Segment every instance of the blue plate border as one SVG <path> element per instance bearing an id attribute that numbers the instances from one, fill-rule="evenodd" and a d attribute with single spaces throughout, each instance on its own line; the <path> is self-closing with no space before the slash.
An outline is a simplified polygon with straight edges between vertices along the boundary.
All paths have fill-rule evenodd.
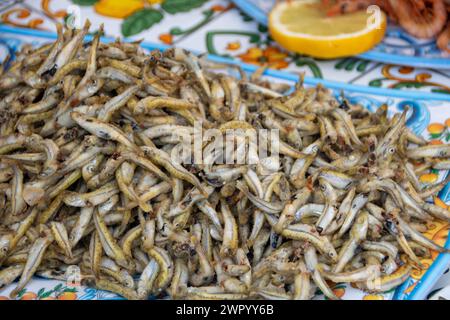
<path id="1" fill-rule="evenodd" d="M 305 77 L 304 84 L 313 85 L 322 84 L 334 90 L 346 90 L 359 93 L 396 98 L 403 98 L 423 100 L 427 100 L 450 101 L 450 95 L 434 93 L 433 94 L 414 91 L 405 91 L 390 89 L 368 88 L 364 86 L 353 85 L 309 77 Z M 393 298 L 395 300 L 420 300 L 425 298 L 436 282 L 446 269 L 450 261 L 450 254 L 441 253 L 429 268 L 411 293 L 406 296 L 404 292 L 410 282 L 410 279 L 396 289 Z M 16 28 L 0 24 L 0 37 L 6 33 L 27 36 L 31 36 L 49 39 L 56 39 L 56 34 L 48 32 L 31 29 Z M 239 65 L 245 72 L 253 72 L 257 70 L 257 67 L 230 59 L 213 55 L 208 55 L 208 59 L 217 62 Z M 267 69 L 264 74 L 273 77 L 295 82 L 299 79 L 298 75 L 282 71 Z M 157 49 L 162 50 L 169 48 L 169 46 L 146 42 L 142 42 L 142 47 L 151 50 Z M 441 191 L 438 196 L 444 201 L 450 200 L 450 182 Z M 450 249 L 450 238 L 448 238 L 445 245 L 446 249 Z M 103 37 L 102 41 L 114 41 L 114 38 Z M 93 36 L 86 36 L 87 40 Z M 241 0 L 232 0 L 236 2 Z M 450 172 L 446 174 L 449 176 Z"/>
<path id="2" fill-rule="evenodd" d="M 364 94 L 398 98 L 423 100 L 446 101 L 450 101 L 450 94 L 425 92 L 414 90 L 407 90 L 380 88 L 351 84 L 335 81 L 328 80 L 305 76 L 304 81 L 305 84 L 313 86 L 320 84 L 338 92 L 345 90 Z M 6 33 L 15 34 L 25 36 L 31 36 L 49 39 L 56 39 L 56 34 L 50 32 L 32 29 L 18 28 L 0 24 L 0 37 Z M 208 55 L 208 59 L 215 62 L 238 65 L 245 71 L 252 73 L 256 71 L 259 67 L 249 64 L 243 63 L 234 59 L 213 55 Z M 298 81 L 300 75 L 292 73 L 268 68 L 264 73 L 265 75 L 289 81 Z M 166 45 L 147 42 L 142 42 L 141 46 L 150 50 L 157 49 L 164 50 L 170 47 Z M 116 39 L 109 37 L 102 37 L 102 41 L 111 42 Z M 85 38 L 89 40 L 93 37 L 89 35 Z M 193 52 L 200 54 L 203 52 Z"/>
<path id="3" fill-rule="evenodd" d="M 404 56 L 395 54 L 390 54 L 373 50 L 359 55 L 358 57 L 369 60 L 392 64 L 395 64 L 409 66 L 424 68 L 441 69 L 450 69 L 450 59 L 442 58 L 428 58 Z M 230 0 L 246 14 L 262 25 L 267 26 L 268 22 L 267 13 L 256 5 L 246 0 Z"/>
<path id="4" fill-rule="evenodd" d="M 419 281 L 411 293 L 405 297 L 406 296 L 401 297 L 405 300 L 421 300 L 425 299 L 428 294 L 432 289 L 434 285 L 439 279 L 445 271 L 449 267 L 450 259 L 450 255 L 448 252 L 447 254 L 441 253 L 432 264 Z M 442 189 L 438 195 L 439 198 L 445 202 L 450 201 L 450 182 Z M 446 249 L 450 249 L 450 237 L 447 237 L 447 240 L 444 246 Z M 448 178 L 450 174 L 448 171 L 444 179 Z M 400 292 L 404 292 L 405 288 L 401 288 L 405 286 L 403 285 L 398 289 L 404 289 Z"/>

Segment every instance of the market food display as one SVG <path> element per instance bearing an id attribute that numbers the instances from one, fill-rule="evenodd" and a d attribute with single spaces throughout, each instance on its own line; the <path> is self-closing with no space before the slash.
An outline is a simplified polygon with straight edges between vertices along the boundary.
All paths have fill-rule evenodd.
<path id="1" fill-rule="evenodd" d="M 16 295 L 35 274 L 54 279 L 67 280 L 69 268 L 76 266 L 84 283 L 117 293 L 129 299 L 147 299 L 150 295 L 175 299 L 311 299 L 317 287 L 329 298 L 337 299 L 328 282 L 349 282 L 366 292 L 384 292 L 402 284 L 414 268 L 423 268 L 418 258 L 446 250 L 422 235 L 426 222 L 436 219 L 450 220 L 450 212 L 427 201 L 444 187 L 447 180 L 423 187 L 417 176 L 431 169 L 450 170 L 450 145 L 430 145 L 406 126 L 408 109 L 389 118 L 386 105 L 373 113 L 342 98 L 338 101 L 332 91 L 320 86 L 305 89 L 301 79 L 291 93 L 287 85 L 266 81 L 257 73 L 249 76 L 233 65 L 220 65 L 179 48 L 146 53 L 137 42 L 101 42 L 101 29 L 88 41 L 83 41 L 89 30 L 89 21 L 82 30 L 59 28 L 56 42 L 36 48 L 24 46 L 13 61 L 2 69 L 0 83 L 0 288 L 20 279 L 11 296 Z M 231 69 L 241 77 L 221 73 L 220 69 Z M 197 135 L 198 128 L 213 134 Z M 228 141 L 234 148 L 222 148 Z"/>

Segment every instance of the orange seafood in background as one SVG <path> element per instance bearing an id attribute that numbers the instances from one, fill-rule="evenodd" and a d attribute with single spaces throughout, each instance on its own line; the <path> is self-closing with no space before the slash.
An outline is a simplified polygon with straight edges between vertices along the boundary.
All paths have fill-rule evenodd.
<path id="1" fill-rule="evenodd" d="M 418 38 L 430 38 L 437 37 L 437 45 L 442 51 L 450 53 L 450 49 L 448 46 L 450 39 L 450 24 L 449 19 L 450 1 L 446 0 L 347 0 L 321 0 L 327 11 L 328 16 L 343 14 L 363 10 L 371 5 L 378 5 L 382 10 L 386 12 L 391 19 L 396 22 L 408 33 Z"/>

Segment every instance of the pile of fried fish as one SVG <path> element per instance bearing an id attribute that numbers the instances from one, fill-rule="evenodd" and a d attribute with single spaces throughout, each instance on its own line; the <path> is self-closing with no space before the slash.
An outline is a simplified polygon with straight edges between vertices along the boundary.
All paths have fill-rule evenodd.
<path id="1" fill-rule="evenodd" d="M 425 237 L 426 224 L 435 219 L 450 221 L 450 212 L 432 201 L 447 181 L 423 185 L 417 177 L 432 170 L 450 170 L 450 145 L 431 145 L 406 127 L 407 110 L 388 118 L 386 105 L 373 112 L 338 98 L 324 87 L 304 88 L 301 81 L 286 95 L 287 85 L 263 80 L 261 70 L 249 77 L 236 66 L 217 64 L 179 48 L 173 48 L 163 52 L 145 52 L 138 42 L 100 42 L 101 29 L 86 40 L 90 25 L 88 21 L 82 29 L 64 29 L 59 25 L 57 41 L 37 48 L 25 45 L 10 64 L 2 67 L 0 82 L 0 288 L 19 280 L 11 296 L 17 295 L 35 275 L 62 280 L 68 280 L 68 270 L 79 270 L 82 283 L 119 294 L 129 299 L 165 298 L 184 299 L 311 299 L 319 289 L 329 299 L 336 299 L 332 283 L 348 283 L 367 292 L 385 292 L 403 283 L 414 268 L 424 268 L 420 259 L 447 250 Z M 274 129 L 279 135 L 278 156 L 269 154 L 253 164 L 223 163 L 219 158 L 224 152 L 215 153 L 202 163 L 180 161 L 172 155 L 180 151 L 187 135 L 192 137 L 196 121 L 205 129 L 236 132 L 226 138 L 243 146 L 250 143 L 238 129 Z M 214 149 L 219 140 L 202 137 L 200 148 L 205 151 Z M 230 152 L 249 152 L 249 147 Z"/>

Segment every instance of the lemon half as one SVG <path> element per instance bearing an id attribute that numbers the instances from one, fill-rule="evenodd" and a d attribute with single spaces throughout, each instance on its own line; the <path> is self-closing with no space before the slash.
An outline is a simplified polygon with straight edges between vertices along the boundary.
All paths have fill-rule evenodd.
<path id="1" fill-rule="evenodd" d="M 327 15 L 319 0 L 299 0 L 282 2 L 274 7 L 269 16 L 269 28 L 272 38 L 285 48 L 289 50 L 319 58 L 329 59 L 360 54 L 372 48 L 383 39 L 386 29 L 386 16 L 381 10 L 373 12 L 360 11 L 331 17 Z"/>

